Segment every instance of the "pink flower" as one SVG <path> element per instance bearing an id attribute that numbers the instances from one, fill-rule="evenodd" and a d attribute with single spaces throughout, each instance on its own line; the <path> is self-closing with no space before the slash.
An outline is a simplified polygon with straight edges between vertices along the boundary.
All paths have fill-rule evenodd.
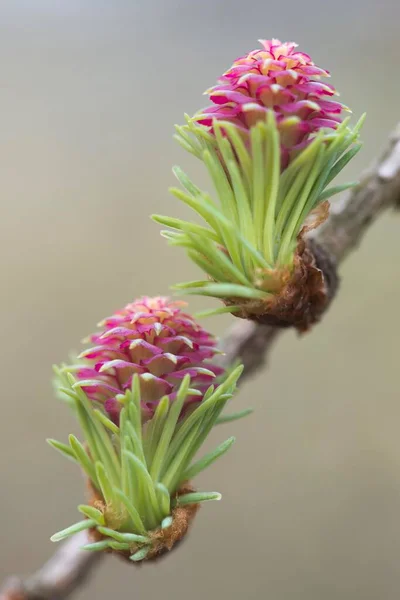
<path id="1" fill-rule="evenodd" d="M 330 76 L 327 71 L 316 66 L 311 60 L 310 56 L 296 50 L 297 44 L 290 42 L 283 43 L 276 39 L 259 41 L 263 47 L 237 59 L 219 80 L 217 85 L 206 91 L 214 105 L 201 111 L 196 121 L 212 129 L 213 119 L 228 121 L 235 124 L 245 139 L 249 136 L 249 129 L 266 116 L 267 111 L 273 110 L 277 121 L 282 151 L 282 168 L 286 167 L 298 150 L 305 147 L 318 130 L 328 128 L 335 129 L 341 121 L 341 112 L 347 108 L 341 103 L 328 99 L 336 94 L 335 89 L 331 85 L 321 82 L 319 78 Z"/>
<path id="2" fill-rule="evenodd" d="M 112 419 L 117 422 L 122 405 L 118 397 L 131 387 L 133 374 L 138 373 L 140 381 L 143 417 L 145 421 L 152 417 L 160 399 L 166 395 L 173 400 L 181 382 L 186 374 L 190 375 L 192 392 L 188 397 L 186 403 L 199 402 L 215 377 L 222 374 L 224 370 L 209 362 L 217 352 L 215 338 L 206 331 L 189 315 L 181 310 L 187 304 L 183 302 L 172 302 L 162 297 L 149 298 L 143 297 L 128 305 L 100 323 L 101 331 L 88 337 L 94 346 L 84 351 L 79 358 L 84 360 L 84 364 L 80 364 L 75 374 L 82 388 L 91 400 L 102 403 Z"/>

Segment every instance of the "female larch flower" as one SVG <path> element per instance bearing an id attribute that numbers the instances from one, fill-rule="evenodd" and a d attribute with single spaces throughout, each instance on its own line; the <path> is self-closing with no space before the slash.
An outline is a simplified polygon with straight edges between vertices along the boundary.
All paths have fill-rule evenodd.
<path id="1" fill-rule="evenodd" d="M 331 98 L 336 94 L 334 87 L 320 80 L 328 75 L 327 71 L 315 65 L 307 54 L 298 51 L 295 44 L 261 39 L 262 48 L 252 51 L 236 60 L 207 93 L 213 105 L 200 111 L 192 118 L 186 116 L 186 125 L 177 127 L 177 138 L 183 147 L 204 162 L 213 182 L 217 199 L 200 189 L 177 167 L 173 170 L 185 191 L 173 187 L 172 193 L 197 213 L 205 222 L 205 226 L 175 218 L 153 215 L 154 220 L 169 228 L 162 232 L 171 245 L 184 246 L 190 258 L 206 273 L 206 279 L 180 284 L 176 288 L 190 294 L 198 294 L 220 298 L 225 306 L 216 312 L 231 312 L 240 317 L 281 326 L 293 326 L 303 331 L 320 318 L 334 292 L 331 261 L 316 243 L 311 244 L 305 234 L 328 218 L 329 197 L 355 184 L 350 183 L 329 187 L 331 182 L 359 150 L 358 136 L 362 118 L 353 129 L 349 125 L 349 118 L 341 119 L 346 106 Z"/>
<path id="2" fill-rule="evenodd" d="M 89 340 L 94 346 L 83 351 L 79 357 L 83 362 L 74 367 L 77 380 L 89 399 L 103 403 L 106 411 L 116 423 L 122 407 L 118 397 L 131 387 L 133 375 L 138 374 L 140 383 L 142 408 L 145 420 L 152 417 L 159 401 L 164 395 L 173 400 L 185 375 L 190 375 L 192 391 L 185 403 L 201 401 L 205 391 L 217 376 L 223 374 L 223 370 L 211 362 L 217 351 L 215 338 L 201 327 L 193 318 L 182 310 L 186 303 L 177 301 L 173 302 L 163 297 L 150 298 L 144 297 L 126 306 L 99 324 L 101 331 L 90 336 Z"/>
<path id="3" fill-rule="evenodd" d="M 218 84 L 206 92 L 214 105 L 200 112 L 198 123 L 212 127 L 215 119 L 235 124 L 239 132 L 249 141 L 249 131 L 258 121 L 264 121 L 269 110 L 274 110 L 280 138 L 283 168 L 288 164 L 290 159 L 310 142 L 313 134 L 324 128 L 336 129 L 341 120 L 341 112 L 348 109 L 339 102 L 326 99 L 336 95 L 335 88 L 329 84 L 321 82 L 319 78 L 330 76 L 327 71 L 315 65 L 308 54 L 297 51 L 295 43 L 283 43 L 276 39 L 260 41 L 262 48 L 237 59 L 230 68 L 220 78 Z"/>
<path id="4" fill-rule="evenodd" d="M 242 367 L 237 367 L 226 372 L 211 362 L 216 352 L 216 340 L 183 311 L 184 303 L 172 302 L 163 297 L 152 298 L 144 297 L 126 306 L 100 324 L 101 331 L 88 338 L 95 345 L 83 353 L 80 364 L 55 368 L 61 396 L 69 399 L 81 426 L 85 438 L 81 443 L 73 434 L 69 438 L 69 445 L 53 440 L 48 440 L 51 446 L 79 465 L 88 480 L 89 502 L 78 507 L 85 519 L 52 536 L 54 542 L 88 529 L 89 543 L 84 546 L 87 550 L 101 550 L 117 553 L 133 563 L 154 559 L 169 550 L 185 536 L 202 501 L 221 499 L 218 492 L 197 492 L 189 481 L 226 452 L 235 440 L 231 437 L 194 463 L 194 458 L 214 426 L 242 415 L 221 416 L 221 412 L 234 393 Z"/>

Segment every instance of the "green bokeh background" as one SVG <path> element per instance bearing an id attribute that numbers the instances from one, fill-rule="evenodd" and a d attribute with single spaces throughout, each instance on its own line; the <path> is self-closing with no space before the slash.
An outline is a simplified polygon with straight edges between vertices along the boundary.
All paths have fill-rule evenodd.
<path id="1" fill-rule="evenodd" d="M 356 178 L 384 145 L 389 131 L 400 117 L 398 68 L 400 4 L 394 0 L 305 0 L 298 2 L 195 0 L 7 0 L 0 4 L 0 175 L 1 376 L 2 386 L 0 452 L 0 579 L 13 572 L 31 573 L 55 550 L 48 537 L 75 520 L 84 485 L 77 470 L 43 442 L 49 436 L 63 440 L 76 426 L 66 407 L 52 397 L 51 363 L 63 360 L 100 319 L 140 294 L 166 294 L 170 283 L 196 278 L 198 273 L 178 249 L 168 248 L 147 215 L 156 212 L 184 216 L 186 210 L 167 193 L 173 163 L 180 163 L 201 186 L 210 186 L 201 166 L 172 141 L 173 124 L 206 103 L 201 94 L 237 56 L 256 46 L 257 37 L 293 39 L 322 66 L 330 69 L 344 100 L 357 116 L 366 109 L 368 117 L 363 133 L 365 147 L 343 176 Z M 400 335 L 399 218 L 388 212 L 371 229 L 361 248 L 344 264 L 341 292 L 322 324 L 302 339 L 288 332 L 279 340 L 266 370 L 244 385 L 235 401 L 238 409 L 252 404 L 257 410 L 254 416 L 214 432 L 209 447 L 234 434 L 238 440 L 230 453 L 198 479 L 202 489 L 222 491 L 224 501 L 203 506 L 187 544 L 156 567 L 131 568 L 109 557 L 76 597 L 80 600 L 118 598 L 230 599 L 317 600 L 398 600 L 400 588 L 400 421 L 398 340 Z M 208 327 L 220 334 L 234 319 L 227 316 L 206 321 Z M 192 310 L 214 306 L 213 300 L 190 302 Z"/>

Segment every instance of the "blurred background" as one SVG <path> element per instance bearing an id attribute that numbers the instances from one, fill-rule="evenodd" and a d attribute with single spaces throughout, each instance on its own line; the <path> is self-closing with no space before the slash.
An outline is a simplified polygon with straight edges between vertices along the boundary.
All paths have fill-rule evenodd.
<path id="1" fill-rule="evenodd" d="M 316 63 L 330 70 L 344 100 L 358 117 L 364 110 L 369 114 L 363 131 L 364 149 L 345 172 L 345 179 L 357 177 L 384 145 L 388 134 L 400 117 L 398 68 L 400 4 L 394 0 L 337 0 L 333 5 L 320 1 L 222 0 L 6 0 L 0 3 L 0 151 L 1 213 L 0 224 L 2 423 L 0 439 L 0 580 L 10 573 L 32 573 L 55 549 L 49 535 L 77 519 L 76 505 L 83 500 L 83 482 L 75 467 L 51 450 L 44 441 L 49 436 L 65 441 L 67 433 L 78 430 L 66 407 L 53 398 L 51 386 L 51 364 L 63 360 L 100 319 L 139 295 L 166 294 L 171 283 L 197 278 L 196 270 L 178 249 L 168 248 L 148 214 L 156 212 L 183 216 L 184 208 L 167 193 L 174 181 L 170 168 L 177 162 L 203 187 L 210 186 L 202 167 L 172 140 L 173 125 L 207 103 L 202 93 L 237 56 L 257 46 L 258 37 L 297 41 Z M 278 341 L 267 369 L 243 386 L 236 400 L 237 407 L 255 406 L 256 415 L 217 430 L 209 443 L 215 445 L 233 433 L 238 439 L 230 453 L 198 480 L 200 488 L 223 492 L 223 502 L 203 506 L 187 544 L 158 566 L 132 569 L 109 557 L 76 597 L 81 600 L 116 598 L 232 599 L 323 600 L 395 600 L 400 594 L 400 422 L 398 341 L 400 337 L 399 218 L 387 213 L 371 229 L 361 247 L 344 265 L 341 293 L 321 325 L 302 339 L 288 332 Z M 234 319 L 227 316 L 207 320 L 206 326 L 220 334 Z M 213 301 L 192 300 L 192 310 L 215 306 Z"/>

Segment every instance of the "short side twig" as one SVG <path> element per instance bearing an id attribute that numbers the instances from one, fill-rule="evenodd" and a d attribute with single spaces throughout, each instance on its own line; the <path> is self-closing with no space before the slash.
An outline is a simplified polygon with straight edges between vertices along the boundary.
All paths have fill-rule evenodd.
<path id="1" fill-rule="evenodd" d="M 53 556 L 34 574 L 23 581 L 19 578 L 13 577 L 6 581 L 0 596 L 0 600 L 60 600 L 67 597 L 79 586 L 83 583 L 94 566 L 100 563 L 104 555 L 100 553 L 93 553 L 80 549 L 84 544 L 88 543 L 87 532 L 83 531 L 75 535 L 59 546 Z"/>

